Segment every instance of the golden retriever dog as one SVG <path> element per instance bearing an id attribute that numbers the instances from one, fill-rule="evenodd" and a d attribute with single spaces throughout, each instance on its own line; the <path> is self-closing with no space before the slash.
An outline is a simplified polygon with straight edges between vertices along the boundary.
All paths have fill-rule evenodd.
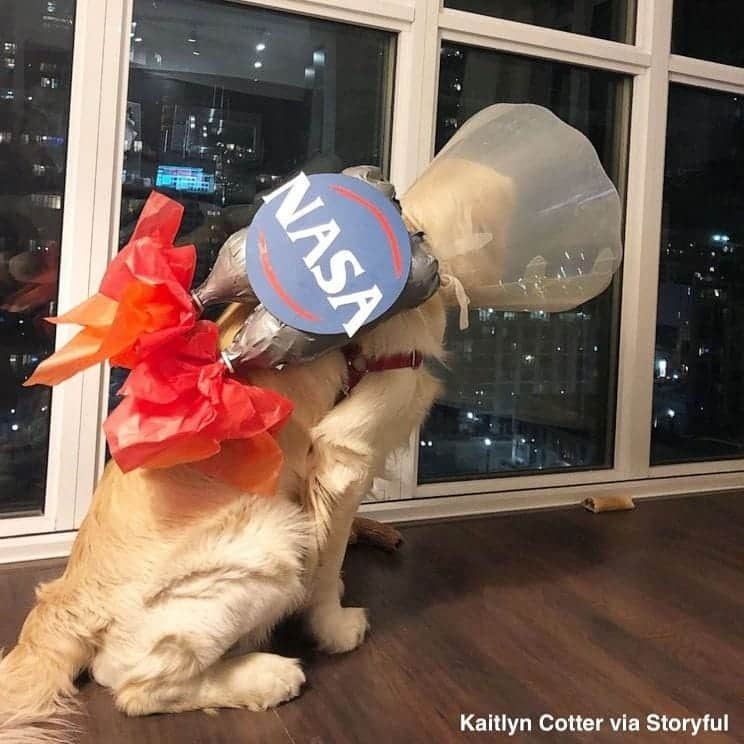
<path id="1" fill-rule="evenodd" d="M 87 668 L 97 682 L 111 689 L 117 707 L 130 716 L 234 706 L 263 711 L 297 696 L 305 678 L 298 660 L 257 651 L 277 622 L 290 613 L 303 612 L 309 632 L 321 649 L 329 653 L 349 652 L 362 642 L 369 625 L 365 608 L 342 607 L 340 572 L 353 517 L 373 478 L 383 473 L 385 460 L 422 421 L 439 392 L 439 382 L 424 366 L 370 373 L 344 398 L 347 368 L 342 352 L 333 352 L 305 365 L 250 374 L 250 383 L 274 389 L 294 402 L 296 410 L 278 438 L 286 458 L 276 497 L 263 497 L 241 492 L 183 465 L 166 470 L 135 470 L 124 475 L 112 461 L 106 469 L 62 577 L 37 588 L 38 601 L 25 622 L 15 648 L 0 662 L 0 740 L 5 744 L 66 740 L 66 714 L 74 708 L 75 678 Z M 440 292 L 420 307 L 397 315 L 359 334 L 358 343 L 369 358 L 419 350 L 426 357 L 442 359 L 446 316 Z M 234 305 L 221 320 L 223 343 L 233 337 L 249 310 Z M 241 639 L 241 655 L 225 658 L 225 653 Z"/>

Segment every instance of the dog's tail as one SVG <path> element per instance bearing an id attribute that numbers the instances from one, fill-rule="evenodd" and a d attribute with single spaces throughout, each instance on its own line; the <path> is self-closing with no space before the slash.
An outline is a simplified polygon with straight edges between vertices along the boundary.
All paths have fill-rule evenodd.
<path id="1" fill-rule="evenodd" d="M 70 716 L 76 711 L 74 679 L 91 660 L 94 648 L 92 622 L 94 617 L 80 618 L 79 593 L 69 591 L 69 580 L 64 577 L 37 589 L 38 603 L 28 616 L 20 635 L 18 645 L 0 661 L 0 743 L 5 744 L 55 744 L 71 741 L 77 728 Z"/>

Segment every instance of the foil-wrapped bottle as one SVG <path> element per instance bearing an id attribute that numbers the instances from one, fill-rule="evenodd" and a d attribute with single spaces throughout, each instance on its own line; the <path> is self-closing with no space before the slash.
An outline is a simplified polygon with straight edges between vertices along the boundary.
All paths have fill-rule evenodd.
<path id="1" fill-rule="evenodd" d="M 248 279 L 246 269 L 245 246 L 248 228 L 246 227 L 230 236 L 220 250 L 214 265 L 206 280 L 191 293 L 195 303 L 200 310 L 215 304 L 234 302 L 253 305 L 258 304 L 258 300 Z"/>
<path id="2" fill-rule="evenodd" d="M 254 309 L 223 354 L 223 359 L 233 371 L 261 368 L 280 368 L 286 365 L 308 362 L 349 343 L 349 337 L 343 334 L 328 335 L 314 334 L 298 330 L 282 322 L 260 304 L 249 282 L 246 269 L 245 245 L 248 228 L 244 228 L 231 236 L 222 247 L 212 270 L 206 281 L 192 293 L 195 303 L 202 309 L 211 305 L 230 302 L 252 305 Z M 373 325 L 377 324 L 399 312 L 417 307 L 431 297 L 439 287 L 438 261 L 426 249 L 422 232 L 416 232 L 409 235 L 411 247 L 411 264 L 406 285 L 397 300 Z M 377 189 L 398 206 L 393 185 L 382 177 L 380 169 L 375 166 L 356 166 L 345 170 L 342 174 L 360 179 Z M 254 216 L 260 203 L 259 198 L 250 219 Z"/>
<path id="3" fill-rule="evenodd" d="M 331 351 L 342 347 L 349 343 L 349 338 L 344 334 L 318 335 L 298 330 L 281 322 L 262 305 L 258 306 L 246 320 L 222 355 L 224 360 L 233 371 L 261 368 L 280 368 L 286 365 L 309 362 Z M 410 236 L 411 246 L 411 266 L 407 282 L 403 291 L 396 301 L 383 315 L 367 328 L 373 327 L 399 312 L 417 307 L 431 297 L 439 287 L 438 261 L 425 250 L 422 234 L 416 233 Z"/>
<path id="4" fill-rule="evenodd" d="M 245 248 L 248 227 L 263 203 L 263 197 L 293 178 L 297 173 L 293 173 L 273 184 L 272 188 L 258 193 L 252 203 L 244 206 L 228 208 L 225 213 L 226 221 L 236 227 L 244 225 L 230 236 L 222 247 L 211 271 L 206 280 L 192 292 L 193 300 L 200 310 L 213 305 L 234 302 L 256 306 L 259 302 L 247 278 Z M 302 171 L 308 174 L 331 172 L 338 172 L 340 161 L 337 156 L 330 154 L 317 154 L 302 165 Z M 354 169 L 359 171 L 358 177 L 377 187 L 372 179 L 376 178 L 383 184 L 379 170 L 373 166 L 359 166 Z M 364 176 L 368 169 L 370 173 L 369 177 Z M 392 184 L 388 184 L 389 188 L 394 190 Z M 384 193 L 385 186 L 379 186 Z"/>

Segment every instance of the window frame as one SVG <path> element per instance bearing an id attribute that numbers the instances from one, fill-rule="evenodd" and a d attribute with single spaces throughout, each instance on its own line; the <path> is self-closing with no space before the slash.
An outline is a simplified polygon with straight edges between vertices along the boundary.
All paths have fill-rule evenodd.
<path id="1" fill-rule="evenodd" d="M 93 264 L 91 260 L 90 209 L 97 176 L 97 148 L 92 146 L 100 127 L 98 101 L 102 83 L 100 62 L 103 50 L 101 30 L 105 21 L 105 4 L 92 0 L 77 0 L 73 46 L 73 74 L 71 88 L 67 159 L 57 306 L 67 308 L 87 297 L 92 287 Z M 100 389 L 100 372 L 95 368 L 56 387 L 52 395 L 47 477 L 44 513 L 0 518 L 0 563 L 7 551 L 10 555 L 26 557 L 25 544 L 35 545 L 30 555 L 64 549 L 65 540 L 36 538 L 29 541 L 20 536 L 69 532 L 76 527 L 75 511 L 80 495 L 90 490 L 94 482 L 94 464 L 100 429 L 94 410 L 89 405 Z M 59 327 L 56 337 L 57 349 L 74 335 L 74 329 Z"/>
<path id="2" fill-rule="evenodd" d="M 606 469 L 417 485 L 418 432 L 412 433 L 410 446 L 398 454 L 396 476 L 383 484 L 374 501 L 361 507 L 367 514 L 383 519 L 416 520 L 575 503 L 590 494 L 618 492 L 638 497 L 739 489 L 744 459 L 652 466 L 649 461 L 667 107 L 670 82 L 744 94 L 744 68 L 670 54 L 673 0 L 636 0 L 636 43 L 627 44 L 444 8 L 440 0 L 229 0 L 237 5 L 259 6 L 398 33 L 393 91 L 391 179 L 404 191 L 431 159 L 434 145 L 440 44 L 449 41 L 632 75 L 626 203 L 625 253 L 621 298 L 615 432 L 614 467 Z M 117 243 L 124 114 L 127 88 L 132 0 L 77 0 L 73 80 L 59 306 L 70 307 L 95 291 Z M 43 515 L 0 520 L 0 561 L 64 554 L 88 507 L 104 462 L 104 443 L 100 434 L 108 383 L 108 371 L 91 370 L 54 390 L 46 508 Z M 58 333 L 58 346 L 71 334 L 64 328 Z"/>

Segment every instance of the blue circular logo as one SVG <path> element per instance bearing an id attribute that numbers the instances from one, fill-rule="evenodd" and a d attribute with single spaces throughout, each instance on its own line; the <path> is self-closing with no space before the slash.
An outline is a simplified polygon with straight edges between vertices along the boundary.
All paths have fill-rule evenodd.
<path id="1" fill-rule="evenodd" d="M 395 206 L 373 186 L 350 176 L 332 174 L 300 175 L 268 194 L 249 227 L 246 243 L 246 267 L 249 280 L 258 298 L 273 315 L 286 324 L 303 331 L 324 334 L 344 333 L 351 338 L 361 328 L 380 317 L 399 297 L 408 279 L 411 258 L 408 232 Z"/>

